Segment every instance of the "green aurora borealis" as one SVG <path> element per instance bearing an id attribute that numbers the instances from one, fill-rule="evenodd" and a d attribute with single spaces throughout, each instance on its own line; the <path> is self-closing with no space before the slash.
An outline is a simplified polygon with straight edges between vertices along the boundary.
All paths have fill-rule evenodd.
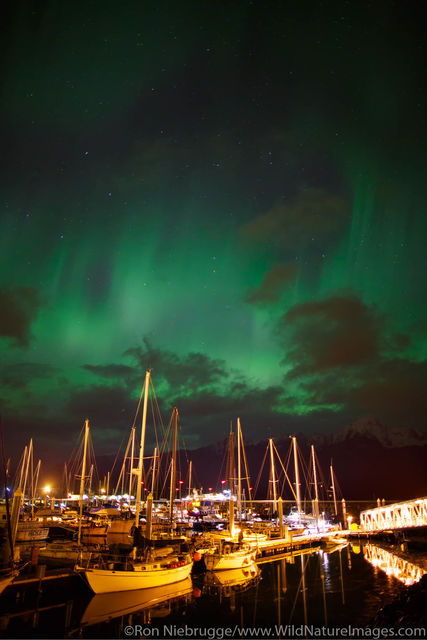
<path id="1" fill-rule="evenodd" d="M 427 413 L 425 320 L 426 314 L 425 214 L 426 204 L 426 39 L 420 4 L 337 2 L 136 3 L 88 2 L 51 2 L 14 2 L 3 22 L 2 215 L 0 292 L 1 402 L 7 445 L 16 453 L 32 434 L 39 448 L 66 456 L 86 416 L 92 420 L 96 451 L 113 452 L 132 421 L 146 366 L 150 368 L 167 421 L 172 403 L 177 403 L 187 444 L 194 447 L 224 438 L 230 420 L 240 416 L 251 439 L 296 431 L 330 431 L 364 415 L 375 415 L 386 424 L 424 427 Z"/>

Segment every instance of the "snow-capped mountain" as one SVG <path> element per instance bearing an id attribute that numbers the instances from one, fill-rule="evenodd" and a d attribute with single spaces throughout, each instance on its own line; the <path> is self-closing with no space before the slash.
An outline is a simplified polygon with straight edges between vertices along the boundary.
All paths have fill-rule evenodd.
<path id="1" fill-rule="evenodd" d="M 334 434 L 326 436 L 319 436 L 317 440 L 319 444 L 336 444 L 345 442 L 355 438 L 368 438 L 377 441 L 385 447 L 390 448 L 410 446 L 421 446 L 427 444 L 427 433 L 415 428 L 401 427 L 389 427 L 382 424 L 376 417 L 362 417 Z"/>

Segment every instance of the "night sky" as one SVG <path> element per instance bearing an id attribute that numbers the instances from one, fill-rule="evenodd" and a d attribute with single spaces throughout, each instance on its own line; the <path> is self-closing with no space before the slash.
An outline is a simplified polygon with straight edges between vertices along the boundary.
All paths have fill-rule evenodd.
<path id="1" fill-rule="evenodd" d="M 176 403 L 186 444 L 190 448 L 221 440 L 239 414 L 246 437 L 255 441 L 271 435 L 331 432 L 365 415 L 374 415 L 385 424 L 424 428 L 427 413 L 426 312 L 426 158 L 427 36 L 421 3 L 383 2 L 125 2 L 47 2 L 11 2 L 2 21 L 2 164 L 0 280 L 0 395 L 7 450 L 14 456 L 33 435 L 36 453 L 66 459 L 86 417 L 91 421 L 96 452 L 114 452 L 132 423 L 146 367 L 150 367 L 166 423 Z"/>

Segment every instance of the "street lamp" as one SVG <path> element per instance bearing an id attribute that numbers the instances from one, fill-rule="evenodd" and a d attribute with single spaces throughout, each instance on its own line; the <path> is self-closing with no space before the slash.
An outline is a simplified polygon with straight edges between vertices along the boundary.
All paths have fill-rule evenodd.
<path id="1" fill-rule="evenodd" d="M 48 503 L 48 495 L 50 494 L 51 490 L 51 485 L 48 484 L 44 486 L 43 491 L 45 495 L 45 506 L 47 509 Z"/>

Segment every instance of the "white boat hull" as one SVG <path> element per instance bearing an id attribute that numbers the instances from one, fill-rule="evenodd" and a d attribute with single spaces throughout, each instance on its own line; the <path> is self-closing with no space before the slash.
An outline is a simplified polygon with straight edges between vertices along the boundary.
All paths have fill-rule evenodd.
<path id="1" fill-rule="evenodd" d="M 185 580 L 169 585 L 164 585 L 150 589 L 139 589 L 135 591 L 131 591 L 119 593 L 107 593 L 93 596 L 86 609 L 80 622 L 81 625 L 92 625 L 111 620 L 120 616 L 127 615 L 141 611 L 141 610 L 153 607 L 172 598 L 176 598 L 190 594 L 192 590 L 192 582 L 189 576 Z"/>
<path id="2" fill-rule="evenodd" d="M 235 569 L 240 569 L 248 567 L 255 561 L 255 553 L 252 551 L 245 550 L 243 551 L 238 551 L 227 554 L 209 553 L 204 554 L 204 560 L 207 569 L 215 571 Z"/>
<path id="3" fill-rule="evenodd" d="M 151 588 L 174 583 L 185 579 L 190 575 L 193 563 L 190 562 L 182 566 L 171 568 L 141 571 L 127 571 L 99 569 L 85 569 L 84 572 L 90 587 L 96 594 L 113 592 L 128 591 L 140 589 Z"/>

